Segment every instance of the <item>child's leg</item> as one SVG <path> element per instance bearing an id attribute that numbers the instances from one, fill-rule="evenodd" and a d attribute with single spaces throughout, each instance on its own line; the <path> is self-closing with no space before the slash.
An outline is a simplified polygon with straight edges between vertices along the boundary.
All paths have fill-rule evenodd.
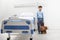
<path id="1" fill-rule="evenodd" d="M 40 32 L 40 24 L 38 22 L 38 32 L 40 35 L 41 30 Z"/>

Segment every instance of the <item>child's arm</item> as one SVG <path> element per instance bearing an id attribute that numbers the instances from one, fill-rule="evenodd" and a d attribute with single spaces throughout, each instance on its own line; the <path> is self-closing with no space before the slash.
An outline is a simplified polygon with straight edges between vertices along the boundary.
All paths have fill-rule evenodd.
<path id="1" fill-rule="evenodd" d="M 42 18 L 44 24 L 44 16 L 42 12 Z"/>

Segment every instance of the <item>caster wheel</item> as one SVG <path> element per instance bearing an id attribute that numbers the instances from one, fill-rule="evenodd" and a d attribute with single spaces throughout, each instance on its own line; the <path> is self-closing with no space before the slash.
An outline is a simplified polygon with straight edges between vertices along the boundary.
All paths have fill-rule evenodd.
<path id="1" fill-rule="evenodd" d="M 33 30 L 36 31 L 36 29 Z"/>
<path id="2" fill-rule="evenodd" d="M 7 40 L 10 40 L 10 38 L 7 38 Z"/>
<path id="3" fill-rule="evenodd" d="M 33 40 L 31 37 L 30 40 Z"/>

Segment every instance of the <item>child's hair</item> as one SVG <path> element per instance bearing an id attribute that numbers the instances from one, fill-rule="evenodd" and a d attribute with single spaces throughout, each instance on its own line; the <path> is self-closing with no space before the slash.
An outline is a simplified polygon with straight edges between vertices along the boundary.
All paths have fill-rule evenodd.
<path id="1" fill-rule="evenodd" d="M 42 8 L 42 6 L 38 6 L 38 8 Z"/>
<path id="2" fill-rule="evenodd" d="M 44 26 L 44 23 L 41 23 L 41 26 Z"/>

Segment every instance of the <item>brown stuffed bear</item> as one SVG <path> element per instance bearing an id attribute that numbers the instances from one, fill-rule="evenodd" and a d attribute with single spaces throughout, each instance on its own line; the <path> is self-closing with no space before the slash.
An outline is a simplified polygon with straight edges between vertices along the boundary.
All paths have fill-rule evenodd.
<path id="1" fill-rule="evenodd" d="M 41 34 L 46 34 L 46 30 L 48 29 L 46 25 L 45 27 L 43 22 L 40 27 Z"/>
<path id="2" fill-rule="evenodd" d="M 47 26 L 41 26 L 40 28 L 41 34 L 46 34 Z"/>

